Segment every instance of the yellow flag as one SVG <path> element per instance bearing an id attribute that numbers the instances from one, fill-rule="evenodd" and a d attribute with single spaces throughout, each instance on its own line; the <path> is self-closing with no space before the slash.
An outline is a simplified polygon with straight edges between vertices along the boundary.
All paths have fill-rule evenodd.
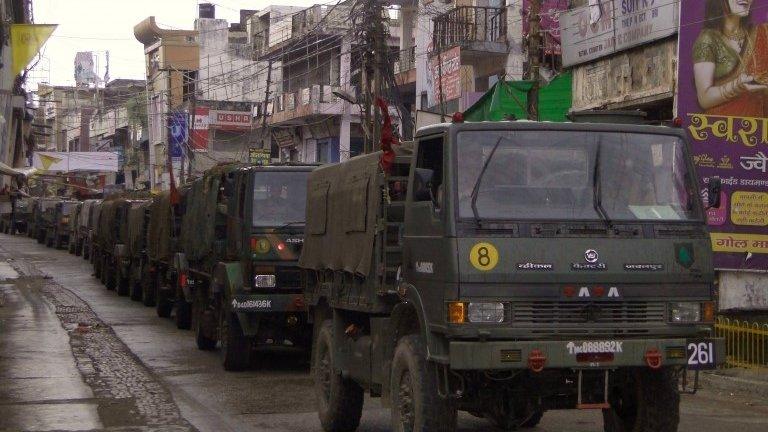
<path id="1" fill-rule="evenodd" d="M 62 161 L 64 159 L 57 157 L 53 156 L 40 153 L 39 152 L 39 157 L 44 170 L 50 170 L 50 168 L 54 163 L 58 163 Z"/>
<path id="2" fill-rule="evenodd" d="M 40 24 L 11 24 L 11 31 L 12 61 L 12 72 L 14 76 L 18 75 L 29 63 L 32 59 L 39 51 L 42 46 L 48 39 L 58 25 Z"/>

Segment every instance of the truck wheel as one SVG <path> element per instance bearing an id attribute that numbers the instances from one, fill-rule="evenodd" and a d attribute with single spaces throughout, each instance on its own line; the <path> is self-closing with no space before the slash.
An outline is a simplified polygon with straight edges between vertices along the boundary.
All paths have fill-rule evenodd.
<path id="1" fill-rule="evenodd" d="M 100 280 L 102 284 L 106 286 L 106 278 L 109 272 L 109 269 L 106 263 L 106 259 L 102 257 L 99 258 L 100 264 Z"/>
<path id="2" fill-rule="evenodd" d="M 622 387 L 614 389 L 616 397 L 611 398 L 611 408 L 603 410 L 604 432 L 674 432 L 678 431 L 679 415 L 679 394 L 677 390 L 677 379 L 675 373 L 670 368 L 659 371 L 643 370 L 636 371 L 632 379 L 628 380 Z"/>
<path id="3" fill-rule="evenodd" d="M 129 283 L 129 279 L 124 277 L 119 274 L 120 272 L 116 270 L 114 275 L 115 283 L 117 290 L 117 294 L 120 296 L 128 296 L 130 287 Z"/>
<path id="4" fill-rule="evenodd" d="M 543 417 L 544 413 L 542 410 L 537 410 L 525 421 L 520 425 L 523 428 L 533 428 L 537 426 Z"/>
<path id="5" fill-rule="evenodd" d="M 457 410 L 447 401 L 438 395 L 437 374 L 435 365 L 427 361 L 424 343 L 419 335 L 409 335 L 404 337 L 398 342 L 393 361 L 391 379 L 391 412 L 392 430 L 396 432 L 423 432 L 452 431 L 456 430 Z"/>
<path id="6" fill-rule="evenodd" d="M 217 340 L 215 336 L 216 332 L 214 315 L 213 311 L 205 307 L 204 301 L 198 301 L 195 305 L 194 309 L 195 319 L 194 319 L 196 338 L 196 343 L 199 350 L 208 351 L 214 350 L 216 348 Z"/>
<path id="7" fill-rule="evenodd" d="M 180 329 L 187 330 L 191 328 L 191 304 L 182 298 L 175 301 L 175 306 L 176 312 L 175 316 L 175 320 L 177 328 Z"/>
<path id="8" fill-rule="evenodd" d="M 359 426 L 364 400 L 364 391 L 356 382 L 344 378 L 334 370 L 334 363 L 333 324 L 332 320 L 326 320 L 321 323 L 316 322 L 320 327 L 314 344 L 313 363 L 312 368 L 315 393 L 318 404 L 318 413 L 323 429 L 328 432 L 343 432 L 356 430 Z"/>
<path id="9" fill-rule="evenodd" d="M 131 301 L 142 301 L 142 285 L 140 280 L 137 281 L 133 276 L 129 277 L 130 297 Z"/>
<path id="10" fill-rule="evenodd" d="M 105 258 L 102 272 L 104 280 L 104 284 L 107 290 L 115 290 L 117 283 L 117 276 L 115 273 L 115 269 L 108 263 L 106 258 Z"/>
<path id="11" fill-rule="evenodd" d="M 251 352 L 251 339 L 244 335 L 238 319 L 234 312 L 223 311 L 224 316 L 222 320 L 224 325 L 221 326 L 221 349 L 223 360 L 223 366 L 226 371 L 241 371 L 246 369 L 250 366 Z"/>
<path id="12" fill-rule="evenodd" d="M 153 276 L 149 273 L 145 272 L 142 276 L 141 287 L 141 297 L 142 302 L 145 306 L 150 307 L 155 306 L 156 302 L 155 295 L 156 289 L 153 280 Z"/>
<path id="13" fill-rule="evenodd" d="M 74 243 L 74 254 L 77 256 L 82 256 L 83 254 L 83 247 L 82 243 L 78 240 L 75 240 Z"/>
<path id="14" fill-rule="evenodd" d="M 58 250 L 63 248 L 63 242 L 61 236 L 55 235 L 53 240 L 54 246 L 54 248 Z"/>
<path id="15" fill-rule="evenodd" d="M 95 277 L 100 280 L 101 278 L 101 267 L 100 262 L 99 260 L 95 260 L 93 261 L 94 273 L 94 277 Z"/>

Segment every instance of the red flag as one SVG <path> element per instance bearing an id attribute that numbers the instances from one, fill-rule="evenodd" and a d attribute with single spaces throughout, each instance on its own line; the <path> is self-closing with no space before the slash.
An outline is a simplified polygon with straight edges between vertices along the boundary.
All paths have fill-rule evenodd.
<path id="1" fill-rule="evenodd" d="M 178 190 L 176 186 L 173 171 L 172 163 L 169 159 L 168 164 L 168 168 L 170 183 L 170 203 L 173 205 L 178 205 L 180 202 L 180 196 Z"/>
<path id="2" fill-rule="evenodd" d="M 389 114 L 387 103 L 381 98 L 376 98 L 376 104 L 381 110 L 383 118 L 383 122 L 381 136 L 381 149 L 383 153 L 381 157 L 380 164 L 384 172 L 388 174 L 395 159 L 395 153 L 393 149 L 393 145 L 398 145 L 397 141 L 392 132 L 392 120 Z"/>

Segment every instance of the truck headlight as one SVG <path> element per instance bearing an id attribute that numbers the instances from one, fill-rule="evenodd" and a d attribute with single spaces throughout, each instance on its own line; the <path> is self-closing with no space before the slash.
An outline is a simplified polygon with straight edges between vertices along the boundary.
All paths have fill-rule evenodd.
<path id="1" fill-rule="evenodd" d="M 275 275 L 264 274 L 260 275 L 254 275 L 254 287 L 259 288 L 274 288 L 276 285 L 276 279 Z"/>
<path id="2" fill-rule="evenodd" d="M 708 322 L 713 320 L 714 311 L 713 302 L 677 302 L 668 304 L 669 318 L 670 323 L 678 323 L 682 324 L 687 323 L 699 323 L 707 321 Z"/>
<path id="3" fill-rule="evenodd" d="M 467 317 L 469 322 L 476 323 L 500 323 L 504 321 L 505 314 L 504 311 L 504 304 L 500 302 L 485 302 L 481 303 L 473 302 L 469 302 L 467 308 Z"/>

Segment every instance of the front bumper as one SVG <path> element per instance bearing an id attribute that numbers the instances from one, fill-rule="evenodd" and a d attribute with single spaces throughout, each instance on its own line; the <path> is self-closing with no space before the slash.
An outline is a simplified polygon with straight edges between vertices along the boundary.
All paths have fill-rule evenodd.
<path id="1" fill-rule="evenodd" d="M 725 363 L 725 341 L 721 338 L 698 338 L 689 340 L 684 338 L 656 339 L 564 340 L 558 341 L 450 341 L 449 346 L 449 365 L 452 370 L 497 370 L 528 369 L 530 354 L 536 350 L 545 358 L 544 369 L 574 368 L 648 367 L 645 353 L 655 351 L 661 354 L 661 366 L 687 366 L 689 361 L 688 342 L 694 340 L 698 343 L 704 341 L 711 342 L 715 354 L 714 365 L 719 365 Z"/>

